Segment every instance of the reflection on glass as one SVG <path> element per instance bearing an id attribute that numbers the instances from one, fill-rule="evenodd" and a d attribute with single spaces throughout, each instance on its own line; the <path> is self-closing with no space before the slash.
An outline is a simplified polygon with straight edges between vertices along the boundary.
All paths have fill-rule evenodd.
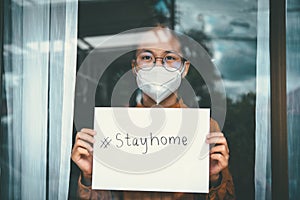
<path id="1" fill-rule="evenodd" d="M 299 197 L 300 193 L 299 187 L 300 183 L 300 135 L 299 137 L 300 129 L 300 101 L 299 103 L 300 95 L 300 67 L 299 69 L 300 61 L 300 37 L 299 39 L 300 31 L 300 2 L 296 0 L 287 0 L 286 31 L 286 40 L 287 50 L 286 54 L 287 60 L 287 111 L 288 141 L 288 145 L 289 187 L 289 191 L 290 199 L 296 199 Z"/>
<path id="2" fill-rule="evenodd" d="M 256 70 L 257 16 L 257 1 L 214 1 L 195 0 L 189 1 L 185 0 L 183 1 L 176 1 L 176 6 L 178 14 L 176 17 L 178 22 L 175 26 L 175 29 L 186 33 L 205 46 L 212 57 L 214 62 L 219 69 L 222 75 L 226 90 L 227 98 L 227 116 L 224 128 L 223 130 L 228 139 L 231 151 L 230 169 L 233 175 L 238 199 L 254 199 L 254 142 L 255 128 L 254 115 L 256 84 Z M 205 98 L 200 98 L 199 104 L 204 105 Z M 203 91 L 199 92 L 199 96 L 203 97 Z"/>
<path id="3" fill-rule="evenodd" d="M 256 78 L 257 6 L 257 1 L 236 0 L 224 1 L 185 0 L 181 1 L 168 0 L 150 1 L 120 1 L 83 1 L 79 3 L 78 68 L 88 53 L 109 37 L 120 32 L 134 28 L 153 26 L 159 21 L 191 37 L 196 41 L 204 46 L 221 73 L 226 88 L 227 100 L 227 117 L 223 131 L 228 139 L 231 152 L 230 167 L 234 180 L 238 199 L 254 199 L 254 142 L 255 124 L 254 120 L 255 112 Z M 96 80 L 90 80 L 94 84 L 98 84 L 98 93 L 95 100 L 96 106 L 110 106 L 110 99 L 114 86 L 122 75 L 131 67 L 127 61 L 134 57 L 134 52 L 122 56 L 107 69 L 99 84 Z M 192 106 L 196 104 L 202 107 L 210 107 L 211 101 L 206 84 L 192 65 L 186 78 L 196 93 L 196 98 L 186 104 Z M 110 44 L 104 48 L 97 48 L 98 53 L 110 55 L 108 51 L 112 51 L 130 44 L 135 44 L 129 34 L 120 44 Z M 82 90 L 77 95 L 84 100 L 88 89 L 87 84 L 80 86 Z M 190 57 L 196 57 L 195 52 L 190 52 Z M 77 179 L 75 175 L 73 181 L 76 188 Z M 211 77 L 211 82 L 215 82 L 215 77 Z M 135 104 L 129 101 L 129 105 Z"/>

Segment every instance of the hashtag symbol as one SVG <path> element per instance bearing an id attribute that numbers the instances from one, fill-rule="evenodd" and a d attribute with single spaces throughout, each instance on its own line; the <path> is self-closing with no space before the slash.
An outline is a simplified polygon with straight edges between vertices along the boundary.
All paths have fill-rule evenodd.
<path id="1" fill-rule="evenodd" d="M 105 140 L 101 140 L 101 144 L 102 143 L 100 147 L 101 148 L 106 148 L 111 144 L 109 143 L 113 140 L 108 137 L 105 138 L 103 139 Z"/>

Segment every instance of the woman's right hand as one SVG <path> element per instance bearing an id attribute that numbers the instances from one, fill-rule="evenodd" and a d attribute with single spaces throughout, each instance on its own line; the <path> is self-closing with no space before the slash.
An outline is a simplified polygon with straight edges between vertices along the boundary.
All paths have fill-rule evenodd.
<path id="1" fill-rule="evenodd" d="M 91 129 L 84 128 L 79 132 L 77 132 L 75 142 L 72 150 L 72 154 L 71 158 L 77 165 L 80 169 L 82 173 L 83 177 L 83 182 L 89 185 L 90 185 L 91 182 L 92 172 L 93 156 L 92 158 L 93 152 L 93 145 L 95 141 L 94 137 L 96 133 L 95 131 Z"/>

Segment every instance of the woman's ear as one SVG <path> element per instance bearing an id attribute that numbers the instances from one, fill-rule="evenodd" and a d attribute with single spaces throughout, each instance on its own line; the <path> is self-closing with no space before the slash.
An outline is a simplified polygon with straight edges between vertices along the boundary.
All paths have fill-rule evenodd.
<path id="1" fill-rule="evenodd" d="M 185 77 L 188 73 L 190 65 L 190 61 L 185 61 L 184 64 L 184 70 L 182 74 L 182 78 L 186 78 Z"/>
<path id="2" fill-rule="evenodd" d="M 133 58 L 131 62 L 132 72 L 135 77 L 136 75 L 136 69 L 135 68 L 136 62 Z"/>

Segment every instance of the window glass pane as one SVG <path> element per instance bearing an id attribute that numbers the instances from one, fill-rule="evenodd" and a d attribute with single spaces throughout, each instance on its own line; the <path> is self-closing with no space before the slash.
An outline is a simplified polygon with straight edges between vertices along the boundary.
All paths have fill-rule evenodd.
<path id="1" fill-rule="evenodd" d="M 257 17 L 257 1 L 201 1 L 197 0 L 191 1 L 183 0 L 176 3 L 178 22 L 175 27 L 179 30 L 189 35 L 199 42 L 206 46 L 214 61 L 221 73 L 225 85 L 227 98 L 227 115 L 223 130 L 228 140 L 230 147 L 230 168 L 233 175 L 237 197 L 239 199 L 254 199 L 254 170 L 255 124 L 254 120 L 255 116 L 256 75 L 256 69 Z M 200 96 L 204 95 L 199 93 Z"/>
<path id="2" fill-rule="evenodd" d="M 225 123 L 220 125 L 228 141 L 230 150 L 230 161 L 229 165 L 234 181 L 238 199 L 254 199 L 254 166 L 255 144 L 255 106 L 256 88 L 257 20 L 257 1 L 240 1 L 236 0 L 224 1 L 185 0 L 181 1 L 167 0 L 150 1 L 126 0 L 116 0 L 112 1 L 79 1 L 78 48 L 78 71 L 86 57 L 96 46 L 111 36 L 130 29 L 150 26 L 154 26 L 157 22 L 162 23 L 175 30 L 187 35 L 203 46 L 211 57 L 213 62 L 217 67 L 216 75 L 221 75 L 226 91 L 227 110 Z M 127 61 L 134 57 L 134 52 L 129 52 L 113 62 L 105 72 L 99 83 L 94 80 L 87 80 L 86 84 L 77 85 L 76 100 L 83 102 L 88 102 L 86 95 L 89 91 L 89 84 L 97 84 L 97 92 L 95 99 L 95 106 L 111 106 L 111 97 L 114 87 L 121 76 L 131 68 Z M 190 107 L 210 107 L 212 102 L 206 84 L 192 65 L 186 78 L 192 85 L 197 98 L 184 102 Z M 79 173 L 78 169 L 73 163 L 73 169 L 70 195 L 75 195 Z M 111 52 L 123 46 L 119 44 L 111 44 L 105 48 L 99 49 L 99 53 L 108 57 Z M 132 106 L 135 102 L 131 102 L 119 104 L 119 106 Z M 87 117 L 87 123 L 92 127 L 93 120 Z M 215 82 L 218 80 L 212 76 L 209 82 Z M 191 51 L 191 58 L 199 55 L 193 55 Z"/>
<path id="3" fill-rule="evenodd" d="M 299 103 L 300 95 L 300 67 L 300 37 L 299 39 L 300 31 L 300 2 L 296 0 L 287 0 L 286 30 L 287 36 L 286 35 L 287 55 L 287 110 L 288 142 L 289 178 L 289 191 L 290 199 L 297 199 L 300 194 L 299 188 L 300 182 L 300 134 L 300 101 Z"/>

